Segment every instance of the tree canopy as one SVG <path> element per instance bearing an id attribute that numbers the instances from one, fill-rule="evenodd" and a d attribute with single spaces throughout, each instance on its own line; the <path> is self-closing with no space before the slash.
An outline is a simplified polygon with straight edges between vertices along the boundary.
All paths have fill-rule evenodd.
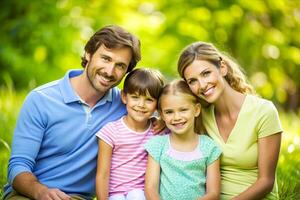
<path id="1" fill-rule="evenodd" d="M 80 68 L 80 58 L 83 54 L 84 45 L 92 34 L 104 25 L 115 24 L 122 26 L 139 37 L 142 44 L 142 61 L 137 65 L 158 68 L 169 78 L 177 77 L 177 60 L 182 49 L 190 43 L 200 40 L 214 43 L 219 49 L 229 53 L 244 69 L 250 81 L 261 95 L 283 106 L 287 109 L 296 110 L 300 105 L 300 72 L 298 68 L 300 64 L 300 1 L 288 0 L 254 0 L 250 1 L 244 0 L 223 1 L 213 0 L 193 0 L 189 1 L 181 0 L 114 0 L 106 1 L 92 0 L 88 1 L 80 0 L 45 0 L 37 1 L 25 0 L 21 1 L 13 0 L 4 0 L 0 2 L 1 7 L 0 18 L 1 22 L 0 31 L 0 82 L 2 86 L 13 85 L 16 89 L 27 88 L 32 88 L 43 83 L 59 78 L 70 68 Z"/>

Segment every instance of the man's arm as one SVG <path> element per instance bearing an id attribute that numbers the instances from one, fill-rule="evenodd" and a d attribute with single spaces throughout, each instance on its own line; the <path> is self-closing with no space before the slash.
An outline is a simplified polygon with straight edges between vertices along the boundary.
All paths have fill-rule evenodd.
<path id="1" fill-rule="evenodd" d="M 13 141 L 12 146 L 12 151 L 8 166 L 8 178 L 9 182 L 17 192 L 21 194 L 29 197 L 35 199 L 62 199 L 63 195 L 55 189 L 49 189 L 44 185 L 40 183 L 32 172 L 35 166 L 35 161 L 38 155 L 43 140 L 44 134 L 46 130 L 46 120 L 43 115 L 40 109 L 42 102 L 38 93 L 36 92 L 31 92 L 26 98 L 20 112 L 16 127 L 14 133 Z M 48 196 L 52 196 L 52 198 L 47 198 Z M 55 193 L 56 195 L 52 194 Z"/>
<path id="2" fill-rule="evenodd" d="M 19 193 L 31 199 L 46 200 L 64 200 L 71 199 L 71 197 L 66 194 L 58 189 L 50 189 L 44 185 L 40 183 L 37 179 L 32 173 L 27 172 L 23 172 L 19 174 L 18 174 L 13 181 L 13 188 Z"/>

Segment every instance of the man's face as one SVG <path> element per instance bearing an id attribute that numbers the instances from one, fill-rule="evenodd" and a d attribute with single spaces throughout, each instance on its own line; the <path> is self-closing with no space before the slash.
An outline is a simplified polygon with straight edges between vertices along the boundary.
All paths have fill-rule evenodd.
<path id="1" fill-rule="evenodd" d="M 92 87 L 98 92 L 103 94 L 107 92 L 111 88 L 119 84 L 122 79 L 126 73 L 132 56 L 131 49 L 127 47 L 115 49 L 108 49 L 102 44 L 93 55 L 87 54 L 87 58 L 88 62 L 85 69 L 88 79 Z"/>

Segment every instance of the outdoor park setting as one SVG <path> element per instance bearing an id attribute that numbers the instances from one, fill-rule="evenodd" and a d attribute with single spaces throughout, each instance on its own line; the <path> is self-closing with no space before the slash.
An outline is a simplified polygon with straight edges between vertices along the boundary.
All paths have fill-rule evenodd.
<path id="1" fill-rule="evenodd" d="M 81 69 L 80 61 L 84 51 L 84 45 L 94 32 L 104 25 L 115 24 L 122 26 L 139 37 L 141 41 L 142 59 L 137 66 L 155 68 L 160 70 L 168 80 L 178 77 L 177 68 L 177 63 L 181 50 L 187 45 L 196 41 L 212 42 L 221 50 L 229 53 L 244 68 L 249 81 L 256 90 L 257 94 L 273 102 L 278 110 L 283 129 L 281 148 L 277 171 L 277 177 L 280 199 L 300 199 L 300 50 L 300 1 L 292 0 L 255 0 L 251 1 L 243 0 L 226 1 L 218 0 L 199 0 L 195 1 L 175 0 L 125 0 L 92 0 L 88 1 L 78 0 L 53 0 L 30 1 L 5 0 L 0 3 L 1 7 L 0 45 L 0 176 L 1 197 L 3 193 L 3 187 L 7 181 L 7 166 L 10 154 L 13 134 L 20 108 L 28 92 L 40 85 L 61 78 L 68 69 Z"/>

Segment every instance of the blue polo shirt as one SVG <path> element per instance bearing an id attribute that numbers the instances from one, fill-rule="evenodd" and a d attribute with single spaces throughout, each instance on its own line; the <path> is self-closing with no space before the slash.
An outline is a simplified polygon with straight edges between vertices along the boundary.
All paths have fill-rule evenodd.
<path id="1" fill-rule="evenodd" d="M 58 188 L 68 194 L 78 194 L 89 200 L 95 195 L 95 183 L 96 169 L 98 145 L 95 133 L 106 124 L 119 118 L 127 112 L 121 101 L 119 88 L 111 88 L 101 100 L 91 109 L 79 97 L 73 89 L 70 83 L 70 78 L 81 74 L 83 70 L 70 70 L 62 79 L 46 84 L 35 89 L 29 93 L 25 100 L 19 115 L 13 138 L 11 155 L 8 166 L 8 183 L 4 188 L 5 195 L 12 191 L 12 183 L 15 177 L 22 172 L 32 172 L 41 183 L 51 188 Z"/>

